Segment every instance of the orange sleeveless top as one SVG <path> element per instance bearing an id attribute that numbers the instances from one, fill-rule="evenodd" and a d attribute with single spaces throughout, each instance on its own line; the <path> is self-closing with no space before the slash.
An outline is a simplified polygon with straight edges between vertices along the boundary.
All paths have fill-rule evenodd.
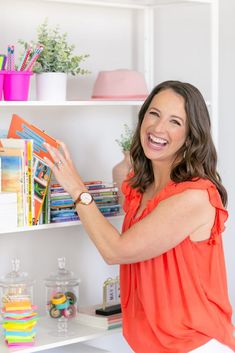
<path id="1" fill-rule="evenodd" d="M 235 351 L 235 339 L 233 335 L 233 326 L 231 321 L 232 309 L 228 297 L 225 263 L 221 234 L 224 230 L 224 224 L 228 215 L 223 205 L 219 194 L 214 184 L 208 180 L 200 179 L 199 180 L 179 183 L 170 182 L 162 191 L 149 201 L 141 216 L 136 219 L 135 215 L 140 205 L 141 195 L 136 189 L 132 189 L 125 180 L 122 189 L 125 196 L 124 209 L 126 214 L 123 225 L 123 232 L 131 227 L 134 223 L 148 215 L 161 201 L 171 196 L 189 189 L 202 189 L 207 190 L 210 202 L 216 209 L 215 220 L 210 239 L 198 242 L 191 241 L 189 236 L 174 248 L 159 256 L 145 261 L 120 266 L 121 299 L 123 316 L 123 334 L 135 353 L 186 353 L 204 344 L 213 337 Z"/>

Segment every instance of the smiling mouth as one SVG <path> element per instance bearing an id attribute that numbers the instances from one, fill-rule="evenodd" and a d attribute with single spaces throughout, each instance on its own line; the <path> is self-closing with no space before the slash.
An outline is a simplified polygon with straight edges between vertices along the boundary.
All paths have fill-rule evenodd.
<path id="1" fill-rule="evenodd" d="M 159 147 L 163 147 L 167 145 L 168 141 L 162 138 L 156 137 L 154 135 L 150 134 L 148 136 L 148 140 L 151 144 L 155 144 L 154 145 Z"/>

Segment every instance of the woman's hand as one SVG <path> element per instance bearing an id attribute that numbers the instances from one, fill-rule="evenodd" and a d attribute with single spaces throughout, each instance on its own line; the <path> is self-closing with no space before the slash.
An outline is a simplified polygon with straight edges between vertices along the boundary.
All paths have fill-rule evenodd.
<path id="1" fill-rule="evenodd" d="M 59 184 L 61 184 L 64 189 L 70 194 L 74 201 L 75 201 L 82 191 L 87 190 L 83 183 L 73 163 L 68 150 L 66 146 L 62 141 L 58 141 L 62 149 L 62 152 L 46 143 L 44 145 L 50 154 L 52 158 L 53 162 L 45 157 L 44 159 L 47 164 L 53 172 Z"/>

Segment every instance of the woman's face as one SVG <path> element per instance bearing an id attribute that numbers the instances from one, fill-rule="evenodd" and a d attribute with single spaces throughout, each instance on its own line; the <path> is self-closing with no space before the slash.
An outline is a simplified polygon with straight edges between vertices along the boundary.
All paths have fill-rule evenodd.
<path id="1" fill-rule="evenodd" d="M 153 162 L 161 161 L 165 161 L 170 164 L 174 161 L 177 151 L 182 147 L 185 142 L 187 133 L 187 118 L 184 106 L 184 98 L 180 95 L 176 93 L 171 89 L 167 89 L 162 91 L 161 91 L 153 97 L 148 109 L 145 114 L 140 131 L 140 137 L 145 156 Z"/>

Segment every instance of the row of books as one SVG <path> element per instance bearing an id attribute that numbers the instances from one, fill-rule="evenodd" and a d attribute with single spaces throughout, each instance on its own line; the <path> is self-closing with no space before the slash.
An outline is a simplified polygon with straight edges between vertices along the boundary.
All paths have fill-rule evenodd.
<path id="1" fill-rule="evenodd" d="M 79 217 L 74 206 L 74 203 L 70 195 L 64 190 L 62 186 L 56 183 L 52 183 L 49 188 L 45 201 L 43 209 L 42 216 L 40 220 L 41 223 L 56 223 L 61 222 L 74 221 L 79 220 Z M 87 188 L 92 195 L 98 207 L 102 214 L 106 217 L 115 216 L 119 214 L 121 207 L 118 201 L 118 189 L 116 185 L 112 182 L 108 183 L 101 181 L 86 181 L 85 184 Z"/>
<path id="2" fill-rule="evenodd" d="M 0 192 L 11 193 L 17 193 L 17 225 L 21 227 L 24 226 L 30 226 L 34 224 L 38 224 L 39 218 L 42 211 L 44 200 L 46 196 L 51 175 L 51 171 L 44 161 L 45 156 L 51 159 L 49 154 L 43 145 L 45 141 L 55 147 L 59 146 L 55 140 L 44 132 L 21 118 L 17 115 L 13 114 L 8 133 L 7 138 L 0 139 Z"/>
<path id="3" fill-rule="evenodd" d="M 13 114 L 7 136 L 8 137 L 0 139 L 0 193 L 5 193 L 5 196 L 0 198 L 0 205 L 7 202 L 10 203 L 10 193 L 15 193 L 17 196 L 17 224 L 19 227 L 32 225 L 71 221 L 78 220 L 79 217 L 75 209 L 73 201 L 68 193 L 58 184 L 54 182 L 50 183 L 52 171 L 44 161 L 44 157 L 51 159 L 51 157 L 44 146 L 45 141 L 54 147 L 59 148 L 57 141 L 43 131 L 29 123 L 17 115 Z M 118 198 L 118 187 L 113 183 L 108 183 L 101 181 L 89 181 L 85 183 L 87 187 L 102 214 L 107 217 L 119 215 L 121 207 Z M 14 219 L 13 213 L 11 218 Z"/>

